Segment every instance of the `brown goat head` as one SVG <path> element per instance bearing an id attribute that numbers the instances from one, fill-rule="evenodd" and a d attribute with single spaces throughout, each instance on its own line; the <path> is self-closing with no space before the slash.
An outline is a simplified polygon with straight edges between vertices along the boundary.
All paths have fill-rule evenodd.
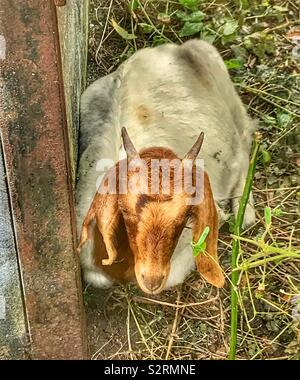
<path id="1" fill-rule="evenodd" d="M 118 240 L 118 230 L 121 223 L 125 224 L 128 238 L 128 254 L 133 254 L 134 271 L 136 279 L 141 289 L 146 293 L 157 294 L 163 290 L 169 275 L 171 258 L 183 229 L 190 223 L 193 231 L 193 240 L 197 242 L 206 225 L 210 227 L 210 232 L 206 240 L 206 254 L 199 255 L 196 259 L 197 268 L 201 275 L 210 283 L 218 287 L 222 287 L 224 283 L 224 277 L 218 262 L 217 252 L 218 222 L 217 214 L 207 174 L 197 169 L 194 163 L 199 152 L 203 141 L 203 132 L 184 159 L 180 160 L 171 150 L 163 148 L 148 148 L 138 153 L 123 127 L 122 136 L 125 150 L 127 154 L 127 160 L 118 162 L 107 174 L 102 183 L 107 187 L 96 194 L 89 211 L 84 221 L 79 249 L 88 238 L 92 238 L 88 228 L 95 219 L 104 242 L 108 258 L 102 260 L 103 270 L 106 265 L 114 265 L 118 256 L 118 248 L 121 244 Z M 204 187 L 202 182 L 202 202 L 190 205 L 189 200 L 194 193 L 197 186 L 197 178 L 202 176 L 204 180 Z M 187 191 L 183 182 L 184 177 L 183 172 L 184 162 L 188 162 L 187 169 L 191 176 L 191 191 Z M 163 160 L 164 164 L 169 162 L 168 183 L 164 183 L 164 169 L 159 165 L 153 165 Z M 113 175 L 116 192 L 112 194 L 108 185 Z M 125 166 L 127 175 L 122 175 Z"/>

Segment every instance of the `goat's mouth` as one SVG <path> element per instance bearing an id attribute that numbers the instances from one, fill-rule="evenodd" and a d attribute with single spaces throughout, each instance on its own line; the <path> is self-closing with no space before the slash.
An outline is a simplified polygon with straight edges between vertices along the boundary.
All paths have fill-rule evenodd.
<path id="1" fill-rule="evenodd" d="M 163 285 L 158 287 L 159 288 L 152 289 L 148 289 L 143 283 L 139 283 L 138 281 L 138 284 L 142 291 L 147 294 L 152 295 L 156 295 L 162 292 L 164 288 L 165 283 L 164 285 L 163 283 Z"/>
<path id="2" fill-rule="evenodd" d="M 157 278 L 146 277 L 142 274 L 138 274 L 140 275 L 136 275 L 137 282 L 140 288 L 144 293 L 152 295 L 156 295 L 160 293 L 164 290 L 166 282 L 167 282 L 167 276 L 162 276 L 159 278 L 155 277 Z"/>

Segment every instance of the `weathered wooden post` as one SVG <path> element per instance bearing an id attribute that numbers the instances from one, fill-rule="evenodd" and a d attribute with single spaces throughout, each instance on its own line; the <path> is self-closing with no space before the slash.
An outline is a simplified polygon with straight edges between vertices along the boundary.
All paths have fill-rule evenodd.
<path id="1" fill-rule="evenodd" d="M 81 359 L 87 357 L 84 313 L 82 304 L 80 272 L 75 250 L 76 242 L 74 202 L 73 192 L 75 164 L 79 96 L 84 86 L 84 71 L 86 59 L 87 1 L 75 0 L 60 1 L 18 0 L 0 0 L 0 127 L 2 151 L 0 158 L 0 309 L 0 357 L 26 357 L 42 359 Z M 60 29 L 63 61 L 62 66 L 59 40 Z M 55 3 L 66 4 L 58 10 Z M 65 91 L 63 84 L 63 76 L 65 80 Z"/>

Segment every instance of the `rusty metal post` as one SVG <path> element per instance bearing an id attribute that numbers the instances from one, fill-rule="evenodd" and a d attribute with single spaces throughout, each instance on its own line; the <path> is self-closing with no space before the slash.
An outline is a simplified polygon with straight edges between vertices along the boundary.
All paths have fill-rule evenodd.
<path id="1" fill-rule="evenodd" d="M 0 0 L 0 129 L 14 221 L 14 229 L 22 276 L 30 341 L 30 357 L 37 359 L 85 359 L 87 354 L 79 268 L 75 251 L 75 234 L 74 209 L 69 160 L 63 90 L 55 3 L 51 0 L 44 1 L 34 0 Z"/>

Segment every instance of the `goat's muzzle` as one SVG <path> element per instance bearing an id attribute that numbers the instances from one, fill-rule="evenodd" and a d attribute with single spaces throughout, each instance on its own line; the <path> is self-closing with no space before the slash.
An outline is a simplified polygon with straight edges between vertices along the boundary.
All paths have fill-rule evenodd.
<path id="1" fill-rule="evenodd" d="M 142 291 L 148 294 L 159 294 L 165 287 L 169 273 L 170 269 L 169 263 L 162 268 L 161 265 L 153 266 L 149 267 L 146 263 L 136 263 L 135 267 L 135 271 L 136 277 L 138 284 Z"/>
<path id="2" fill-rule="evenodd" d="M 151 294 L 155 294 L 159 293 L 162 289 L 165 283 L 165 280 L 166 276 L 162 275 L 148 276 L 142 273 L 141 275 L 141 279 L 143 284 L 143 290 Z"/>

